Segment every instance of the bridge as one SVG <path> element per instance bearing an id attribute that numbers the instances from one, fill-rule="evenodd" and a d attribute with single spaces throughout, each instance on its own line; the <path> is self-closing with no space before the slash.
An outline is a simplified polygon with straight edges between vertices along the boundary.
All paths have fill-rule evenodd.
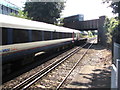
<path id="1" fill-rule="evenodd" d="M 79 30 L 81 31 L 85 31 L 92 30 L 90 31 L 94 30 L 98 30 L 98 42 L 102 43 L 103 44 L 107 44 L 105 43 L 106 41 L 106 37 L 105 33 L 106 31 L 104 26 L 105 22 L 105 18 L 107 18 L 105 16 L 101 16 L 100 18 L 99 16 L 99 19 L 90 20 L 82 21 L 76 21 L 68 22 L 64 22 L 64 27 L 66 27 Z"/>
<path id="2" fill-rule="evenodd" d="M 99 25 L 99 19 L 96 19 L 92 20 L 80 21 L 76 21 L 68 23 L 69 22 L 64 23 L 64 27 L 66 27 L 79 30 L 82 31 L 95 30 L 97 30 Z"/>

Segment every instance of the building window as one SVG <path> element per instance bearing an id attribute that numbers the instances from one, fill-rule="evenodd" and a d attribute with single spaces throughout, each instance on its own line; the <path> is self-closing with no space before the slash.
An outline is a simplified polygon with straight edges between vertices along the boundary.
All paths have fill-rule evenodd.
<path id="1" fill-rule="evenodd" d="M 11 14 L 12 13 L 12 9 L 10 9 Z"/>
<path id="2" fill-rule="evenodd" d="M 2 11 L 3 9 L 3 4 L 1 7 Z"/>

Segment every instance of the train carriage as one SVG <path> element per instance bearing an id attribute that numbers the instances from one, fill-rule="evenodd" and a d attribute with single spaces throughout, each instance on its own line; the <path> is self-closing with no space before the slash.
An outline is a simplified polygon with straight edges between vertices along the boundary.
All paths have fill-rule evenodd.
<path id="1" fill-rule="evenodd" d="M 2 59 L 3 64 L 6 63 L 11 62 L 11 61 L 16 59 L 17 58 L 23 57 L 29 55 L 33 55 L 38 52 L 48 50 L 54 49 L 68 45 L 75 43 L 73 42 L 79 38 L 77 34 L 81 32 L 80 31 L 67 28 L 57 26 L 40 22 L 28 20 L 15 17 L 3 15 L 0 14 L 0 17 L 2 17 L 0 21 L 0 24 L 2 36 L 2 43 L 0 47 L 0 56 Z"/>

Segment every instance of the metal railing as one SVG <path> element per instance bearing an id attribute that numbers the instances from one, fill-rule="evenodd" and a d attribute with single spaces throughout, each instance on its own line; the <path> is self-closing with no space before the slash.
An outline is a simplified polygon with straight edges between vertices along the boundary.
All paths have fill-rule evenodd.
<path id="1" fill-rule="evenodd" d="M 111 79 L 111 90 L 114 90 L 112 89 L 116 90 L 120 90 L 120 59 L 116 59 L 116 65 L 114 64 L 112 64 Z"/>

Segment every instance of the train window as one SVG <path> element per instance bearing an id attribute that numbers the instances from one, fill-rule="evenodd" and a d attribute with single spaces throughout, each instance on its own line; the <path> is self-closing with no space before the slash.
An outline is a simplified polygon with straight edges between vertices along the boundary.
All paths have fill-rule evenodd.
<path id="1" fill-rule="evenodd" d="M 69 37 L 72 38 L 72 33 L 71 34 L 70 32 Z"/>
<path id="2" fill-rule="evenodd" d="M 72 32 L 70 35 L 70 38 L 72 38 Z"/>
<path id="3" fill-rule="evenodd" d="M 67 38 L 69 38 L 69 33 L 67 33 Z"/>
<path id="4" fill-rule="evenodd" d="M 68 37 L 71 38 L 72 38 L 72 34 L 70 33 L 68 33 Z"/>
<path id="5" fill-rule="evenodd" d="M 59 39 L 60 38 L 59 33 L 58 31 L 57 33 L 57 39 Z"/>
<path id="6" fill-rule="evenodd" d="M 51 38 L 51 32 L 49 31 L 44 31 L 44 40 L 50 40 Z"/>
<path id="7" fill-rule="evenodd" d="M 67 33 L 64 33 L 64 38 L 67 38 Z"/>
<path id="8" fill-rule="evenodd" d="M 32 41 L 41 41 L 42 39 L 42 32 L 37 30 L 33 30 L 32 33 Z"/>
<path id="9" fill-rule="evenodd" d="M 68 38 L 68 33 L 66 33 L 66 38 Z"/>
<path id="10" fill-rule="evenodd" d="M 67 33 L 64 33 L 64 38 L 67 38 Z"/>
<path id="11" fill-rule="evenodd" d="M 65 38 L 65 33 L 62 33 L 62 37 Z"/>
<path id="12" fill-rule="evenodd" d="M 63 38 L 62 33 L 61 31 L 59 34 L 59 39 L 62 39 Z"/>
<path id="13" fill-rule="evenodd" d="M 74 38 L 78 36 L 76 35 L 78 34 L 74 33 Z"/>
<path id="14" fill-rule="evenodd" d="M 53 32 L 53 39 L 57 39 L 57 32 Z"/>
<path id="15" fill-rule="evenodd" d="M 8 38 L 7 35 L 7 28 L 2 28 L 2 45 L 7 45 Z"/>
<path id="16" fill-rule="evenodd" d="M 28 30 L 18 29 L 14 29 L 13 32 L 13 43 L 24 43 L 29 42 Z"/>
<path id="17" fill-rule="evenodd" d="M 72 33 L 67 33 L 57 32 L 53 32 L 53 39 L 59 39 L 68 38 L 72 38 Z"/>

